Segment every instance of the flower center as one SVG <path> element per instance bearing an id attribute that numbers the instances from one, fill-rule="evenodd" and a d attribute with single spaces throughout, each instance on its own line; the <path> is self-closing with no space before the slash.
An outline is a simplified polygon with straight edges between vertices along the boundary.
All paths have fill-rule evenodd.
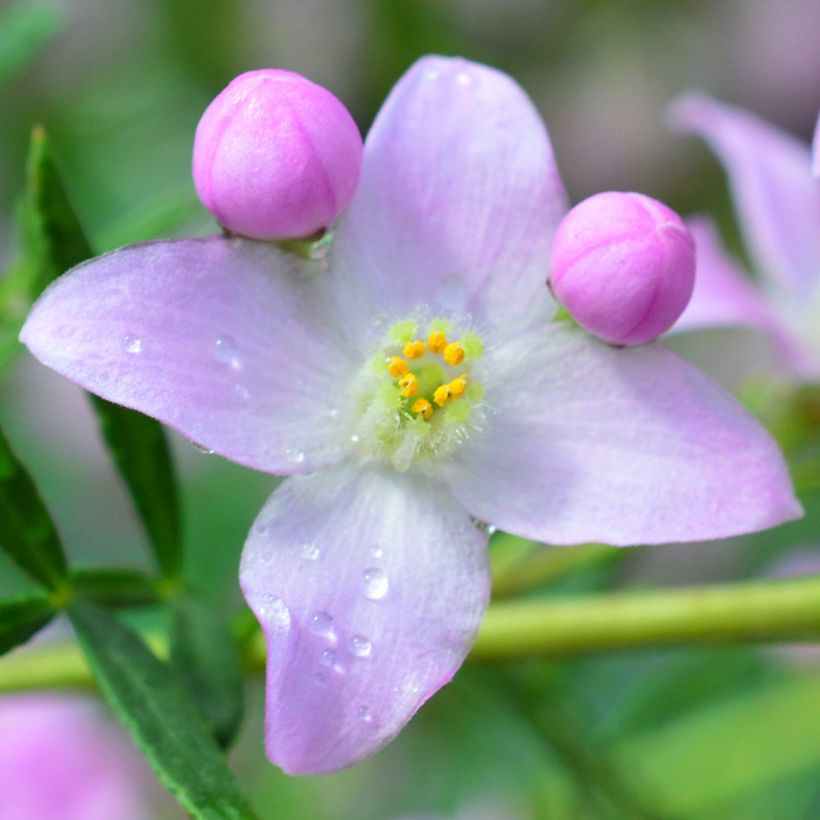
<path id="1" fill-rule="evenodd" d="M 379 349 L 361 371 L 354 387 L 354 397 L 357 413 L 357 428 L 352 438 L 363 455 L 387 461 L 400 470 L 449 453 L 481 424 L 483 387 L 476 377 L 476 367 L 482 355 L 484 346 L 481 337 L 471 331 L 456 333 L 451 323 L 443 319 L 434 319 L 424 324 L 413 318 L 395 323 L 388 331 Z"/>

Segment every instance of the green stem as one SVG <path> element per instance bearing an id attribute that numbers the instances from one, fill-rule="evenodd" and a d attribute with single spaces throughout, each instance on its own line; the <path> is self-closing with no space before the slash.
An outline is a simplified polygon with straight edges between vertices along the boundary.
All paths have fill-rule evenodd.
<path id="1" fill-rule="evenodd" d="M 795 641 L 820 638 L 820 576 L 810 578 L 639 592 L 619 592 L 573 599 L 494 603 L 489 610 L 470 656 L 475 661 L 497 661 L 532 656 L 555 657 L 626 648 L 678 644 L 694 644 L 766 640 Z M 0 659 L 0 691 L 61 686 L 78 687 L 92 686 L 92 679 L 76 645 L 53 645 L 31 648 Z M 265 645 L 259 631 L 246 645 L 244 660 L 246 671 L 259 671 L 265 667 Z M 167 641 L 157 633 L 146 635 L 149 644 L 159 655 L 167 655 Z"/>
<path id="2" fill-rule="evenodd" d="M 695 643 L 738 642 L 772 639 L 791 641 L 820 638 L 820 576 L 810 578 L 639 592 L 619 592 L 567 600 L 508 602 L 494 604 L 488 612 L 471 655 L 476 660 L 499 660 L 533 655 L 558 656 L 632 647 Z"/>

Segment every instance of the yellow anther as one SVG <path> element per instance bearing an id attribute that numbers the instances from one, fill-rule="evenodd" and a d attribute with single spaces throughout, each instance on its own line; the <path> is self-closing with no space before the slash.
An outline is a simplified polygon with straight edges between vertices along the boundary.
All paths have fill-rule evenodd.
<path id="1" fill-rule="evenodd" d="M 429 419 L 433 412 L 433 407 L 427 399 L 419 398 L 412 405 L 410 410 L 425 419 Z"/>
<path id="2" fill-rule="evenodd" d="M 403 354 L 410 359 L 417 359 L 422 357 L 425 351 L 424 344 L 421 340 L 417 339 L 405 344 L 403 348 Z"/>
<path id="3" fill-rule="evenodd" d="M 428 347 L 431 352 L 435 354 L 441 354 L 446 348 L 448 344 L 446 336 L 443 332 L 437 331 L 429 333 L 428 340 Z"/>
<path id="4" fill-rule="evenodd" d="M 449 384 L 442 384 L 433 392 L 433 401 L 440 406 L 444 405 L 450 397 L 451 394 Z"/>
<path id="5" fill-rule="evenodd" d="M 447 386 L 448 387 L 450 396 L 455 397 L 459 397 L 463 395 L 467 386 L 467 379 L 466 375 L 461 375 L 450 382 Z"/>
<path id="6" fill-rule="evenodd" d="M 453 366 L 459 365 L 464 359 L 465 354 L 460 342 L 459 340 L 446 345 L 443 352 L 443 357 L 447 363 Z"/>
<path id="7" fill-rule="evenodd" d="M 408 371 L 408 366 L 405 360 L 397 356 L 392 356 L 387 364 L 387 368 L 391 376 L 395 378 L 405 375 Z"/>
<path id="8" fill-rule="evenodd" d="M 401 389 L 400 394 L 403 398 L 409 398 L 415 395 L 418 391 L 418 380 L 415 374 L 411 372 L 400 378 L 398 384 Z"/>

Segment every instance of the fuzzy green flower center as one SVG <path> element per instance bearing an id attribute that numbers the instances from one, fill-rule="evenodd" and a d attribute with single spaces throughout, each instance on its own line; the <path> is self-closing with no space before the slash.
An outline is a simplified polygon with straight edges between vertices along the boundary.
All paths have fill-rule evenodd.
<path id="1" fill-rule="evenodd" d="M 400 470 L 449 453 L 481 423 L 482 384 L 476 379 L 476 366 L 483 353 L 483 341 L 475 332 L 455 333 L 451 322 L 435 318 L 425 324 L 411 318 L 394 324 L 383 338 L 381 346 L 360 373 L 354 388 L 358 425 L 353 438 L 363 455 L 387 461 Z"/>

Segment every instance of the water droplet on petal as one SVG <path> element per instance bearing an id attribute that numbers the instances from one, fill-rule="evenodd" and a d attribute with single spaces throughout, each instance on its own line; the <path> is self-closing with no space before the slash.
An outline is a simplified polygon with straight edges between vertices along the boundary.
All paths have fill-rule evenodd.
<path id="1" fill-rule="evenodd" d="M 194 447 L 201 453 L 208 455 L 213 455 L 215 451 L 209 448 L 204 445 L 194 442 Z"/>
<path id="2" fill-rule="evenodd" d="M 234 371 L 242 369 L 242 362 L 238 355 L 236 343 L 231 337 L 226 335 L 216 339 L 214 343 L 214 358 L 219 362 L 227 365 Z"/>
<path id="3" fill-rule="evenodd" d="M 329 668 L 334 666 L 336 662 L 336 653 L 332 650 L 328 649 L 328 650 L 323 651 L 320 658 L 320 662 L 322 666 Z"/>
<path id="4" fill-rule="evenodd" d="M 289 448 L 285 450 L 284 457 L 290 462 L 295 464 L 299 464 L 303 463 L 305 459 L 305 455 L 302 451 Z"/>
<path id="5" fill-rule="evenodd" d="M 134 355 L 139 354 L 142 349 L 142 342 L 138 337 L 131 335 L 125 335 L 122 339 L 121 343 L 122 345 L 122 349 L 127 353 Z"/>
<path id="6" fill-rule="evenodd" d="M 333 626 L 333 616 L 323 610 L 314 614 L 311 618 L 308 625 L 311 632 L 317 635 L 333 640 L 335 639 L 335 630 Z"/>
<path id="7" fill-rule="evenodd" d="M 384 553 L 384 549 L 378 546 L 373 546 L 370 551 L 371 556 L 376 559 L 383 557 Z"/>
<path id="8" fill-rule="evenodd" d="M 266 535 L 269 531 L 269 526 L 267 522 L 258 522 L 254 524 L 253 529 L 255 535 L 262 536 Z"/>
<path id="9" fill-rule="evenodd" d="M 273 595 L 264 595 L 254 598 L 255 611 L 260 618 L 264 618 L 270 623 L 278 625 L 287 625 L 290 620 L 289 611 L 281 598 Z"/>
<path id="10" fill-rule="evenodd" d="M 492 536 L 493 534 L 497 532 L 498 528 L 497 526 L 490 524 L 489 523 L 486 527 L 486 531 L 488 535 Z"/>
<path id="11" fill-rule="evenodd" d="M 386 596 L 389 586 L 389 580 L 386 574 L 381 570 L 377 568 L 368 568 L 363 574 L 362 578 L 364 596 L 371 600 L 380 600 Z"/>
<path id="12" fill-rule="evenodd" d="M 360 719 L 365 723 L 369 724 L 373 722 L 373 715 L 370 709 L 366 706 L 363 705 L 357 708 L 357 713 Z"/>
<path id="13" fill-rule="evenodd" d="M 234 389 L 234 391 L 239 398 L 244 401 L 249 399 L 251 394 L 250 389 L 245 386 L 241 384 L 237 384 Z"/>
<path id="14" fill-rule="evenodd" d="M 358 657 L 363 658 L 367 657 L 371 654 L 372 648 L 372 643 L 365 635 L 353 635 L 350 640 L 350 651 Z"/>
<path id="15" fill-rule="evenodd" d="M 312 543 L 304 543 L 301 548 L 301 555 L 305 560 L 314 561 L 318 560 L 320 558 L 321 554 L 320 548 L 316 545 Z"/>

